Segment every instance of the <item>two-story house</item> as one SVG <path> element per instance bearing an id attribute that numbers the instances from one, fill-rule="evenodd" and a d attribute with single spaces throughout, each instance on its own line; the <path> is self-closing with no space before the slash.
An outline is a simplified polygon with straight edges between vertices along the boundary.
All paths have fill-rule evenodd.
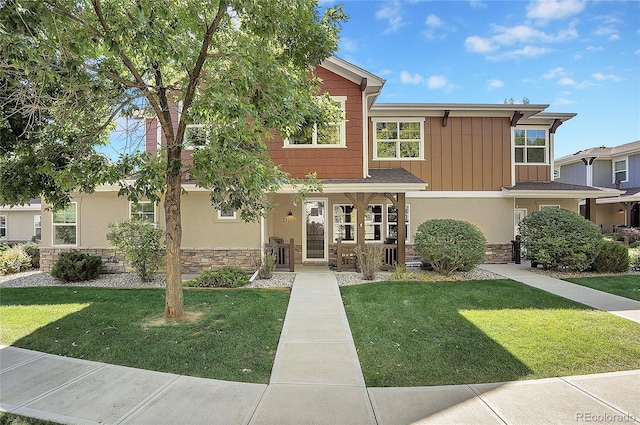
<path id="1" fill-rule="evenodd" d="M 386 82 L 381 78 L 334 56 L 317 67 L 316 73 L 322 80 L 322 90 L 330 95 L 343 112 L 343 121 L 289 138 L 276 137 L 267 142 L 272 161 L 293 177 L 302 178 L 314 171 L 323 182 L 323 192 L 313 194 L 297 205 L 292 202 L 291 188 L 283 188 L 272 200 L 278 206 L 258 223 L 243 223 L 237 211 L 216 211 L 211 206 L 207 191 L 185 182 L 186 193 L 182 199 L 183 239 L 182 272 L 195 272 L 226 264 L 249 266 L 259 258 L 262 246 L 272 238 L 294 239 L 296 263 L 328 263 L 336 251 L 336 244 L 382 244 L 388 251 L 386 261 L 401 263 L 412 256 L 413 237 L 418 225 L 428 219 L 453 218 L 474 223 L 484 232 L 489 244 L 485 262 L 510 262 L 511 246 L 519 220 L 528 214 L 545 207 L 559 207 L 578 211 L 578 200 L 617 195 L 619 191 L 553 181 L 553 149 L 556 130 L 576 114 L 544 112 L 549 105 L 515 104 L 377 104 L 376 99 Z M 117 187 L 101 187 L 93 194 L 75 194 L 73 203 L 66 210 L 52 213 L 43 212 L 42 267 L 48 269 L 60 250 L 75 248 L 97 253 L 108 259 L 117 261 L 105 238 L 108 223 L 137 216 L 163 224 L 163 209 L 143 202 L 134 205 L 116 195 Z M 165 141 L 155 119 L 148 118 L 146 124 L 147 149 L 153 153 Z M 186 148 L 197 144 L 197 123 L 193 124 L 193 132 L 187 131 Z M 107 265 L 121 270 L 120 262 Z"/>
<path id="2" fill-rule="evenodd" d="M 596 200 L 596 218 L 595 222 L 601 226 L 605 232 L 612 232 L 617 226 L 640 227 L 640 140 L 613 147 L 593 147 L 556 159 L 554 171 L 555 180 L 560 182 L 608 188 L 619 189 L 625 193 L 618 196 L 601 198 Z"/>

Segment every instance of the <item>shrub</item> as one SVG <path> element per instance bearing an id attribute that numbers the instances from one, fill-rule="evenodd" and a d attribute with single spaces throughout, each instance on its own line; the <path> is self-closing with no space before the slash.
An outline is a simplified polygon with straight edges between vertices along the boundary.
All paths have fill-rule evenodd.
<path id="1" fill-rule="evenodd" d="M 18 246 L 30 257 L 31 267 L 35 269 L 38 269 L 40 265 L 40 254 L 39 245 L 33 242 L 29 242 Z"/>
<path id="2" fill-rule="evenodd" d="M 621 243 L 609 241 L 603 241 L 600 251 L 596 257 L 591 267 L 593 271 L 601 273 L 620 273 L 627 272 L 629 268 L 629 251 L 627 247 Z"/>
<path id="3" fill-rule="evenodd" d="M 24 271 L 30 268 L 31 264 L 31 259 L 22 248 L 16 246 L 0 251 L 0 275 Z"/>
<path id="4" fill-rule="evenodd" d="M 629 248 L 640 248 L 640 241 L 635 241 L 637 242 L 630 243 Z"/>
<path id="5" fill-rule="evenodd" d="M 616 238 L 618 241 L 622 241 L 626 238 L 629 244 L 632 244 L 640 241 L 640 230 L 632 227 L 618 227 L 615 231 Z"/>
<path id="6" fill-rule="evenodd" d="M 102 270 L 102 262 L 101 257 L 91 255 L 77 251 L 69 251 L 60 253 L 58 260 L 54 264 L 51 271 L 51 275 L 55 278 L 67 282 L 73 282 L 91 280 L 97 278 L 100 274 Z"/>
<path id="7" fill-rule="evenodd" d="M 275 251 L 275 247 L 271 245 L 266 245 L 265 248 L 264 255 L 260 262 L 258 269 L 258 277 L 261 279 L 272 279 L 276 266 L 277 257 Z"/>
<path id="8" fill-rule="evenodd" d="M 163 230 L 155 226 L 151 223 L 138 220 L 115 222 L 109 225 L 110 230 L 107 235 L 107 238 L 116 248 L 124 253 L 131 266 L 142 281 L 150 281 L 159 268 L 163 264 L 165 253 L 161 243 L 161 239 L 164 234 Z"/>
<path id="9" fill-rule="evenodd" d="M 463 221 L 448 219 L 435 219 L 426 221 L 419 225 L 415 237 L 415 250 L 421 256 L 423 261 L 432 267 L 434 271 L 447 276 L 456 270 L 467 271 L 483 261 L 486 250 L 486 239 L 483 233 L 476 225 Z"/>
<path id="10" fill-rule="evenodd" d="M 194 287 L 207 287 L 230 288 L 235 288 L 243 286 L 249 283 L 250 275 L 241 268 L 236 266 L 225 266 L 217 270 L 206 271 L 199 275 L 196 279 L 185 281 L 183 286 Z"/>
<path id="11" fill-rule="evenodd" d="M 533 263 L 543 265 L 544 269 L 555 268 L 561 268 L 576 271 L 583 271 L 588 269 L 594 261 L 600 249 L 602 242 L 602 237 L 599 227 L 574 212 L 557 208 L 546 208 L 534 213 L 522 220 L 519 227 L 523 245 L 526 251 L 525 257 Z"/>
<path id="12" fill-rule="evenodd" d="M 363 280 L 374 280 L 377 273 L 381 268 L 383 263 L 383 248 L 379 245 L 367 245 L 363 248 L 356 246 L 354 252 L 358 264 L 363 275 Z"/>

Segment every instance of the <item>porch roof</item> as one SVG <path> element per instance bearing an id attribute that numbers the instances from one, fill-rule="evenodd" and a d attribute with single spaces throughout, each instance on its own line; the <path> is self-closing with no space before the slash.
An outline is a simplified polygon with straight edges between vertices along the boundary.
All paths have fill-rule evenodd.
<path id="1" fill-rule="evenodd" d="M 602 198 L 597 200 L 597 204 L 609 204 L 627 202 L 640 202 L 640 186 L 635 188 L 621 189 L 624 193 L 619 196 Z"/>
<path id="2" fill-rule="evenodd" d="M 405 193 L 409 191 L 418 191 L 425 190 L 428 184 L 409 172 L 403 168 L 390 168 L 386 169 L 369 169 L 369 177 L 361 179 L 331 179 L 323 180 L 323 192 L 328 193 L 358 192 L 365 193 L 384 193 L 389 192 L 398 193 Z"/>
<path id="3" fill-rule="evenodd" d="M 519 182 L 514 186 L 502 187 L 502 191 L 507 197 L 522 198 L 600 198 L 616 196 L 623 194 L 625 192 L 616 189 L 577 185 L 551 181 L 549 182 Z"/>

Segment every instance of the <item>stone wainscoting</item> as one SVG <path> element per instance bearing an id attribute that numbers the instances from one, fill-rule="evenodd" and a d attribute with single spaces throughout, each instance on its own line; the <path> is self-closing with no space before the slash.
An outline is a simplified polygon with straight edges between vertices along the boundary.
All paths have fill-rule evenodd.
<path id="1" fill-rule="evenodd" d="M 488 244 L 487 249 L 485 255 L 485 264 L 506 264 L 512 262 L 512 244 Z"/>

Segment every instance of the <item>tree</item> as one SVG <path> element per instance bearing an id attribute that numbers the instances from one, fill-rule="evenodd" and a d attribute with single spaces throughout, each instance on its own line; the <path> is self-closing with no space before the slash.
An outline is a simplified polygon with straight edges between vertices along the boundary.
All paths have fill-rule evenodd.
<path id="1" fill-rule="evenodd" d="M 40 187 L 46 199 L 64 203 L 64 195 L 77 188 L 88 191 L 99 182 L 116 181 L 128 173 L 137 173 L 135 183 L 123 186 L 119 193 L 135 200 L 145 196 L 156 201 L 163 198 L 166 221 L 166 270 L 167 280 L 165 317 L 180 317 L 184 311 L 179 262 L 182 233 L 180 204 L 184 172 L 210 191 L 212 204 L 220 210 L 240 209 L 243 220 L 254 220 L 270 207 L 267 192 L 274 191 L 287 181 L 287 175 L 272 164 L 265 142 L 276 131 L 286 136 L 294 133 L 306 122 L 326 123 L 335 121 L 328 100 L 318 101 L 319 86 L 312 69 L 336 50 L 341 22 L 346 18 L 340 7 L 326 9 L 321 17 L 315 0 L 135 0 L 127 1 L 105 0 L 7 0 L 0 8 L 0 21 L 4 47 L 18 43 L 11 56 L 2 60 L 2 76 L 20 93 L 36 94 L 37 101 L 29 100 L 25 106 L 14 102 L 20 116 L 36 127 L 49 128 L 51 119 L 61 130 L 58 135 L 43 131 L 22 131 L 20 138 L 32 137 L 40 144 L 71 148 L 68 161 L 42 171 L 46 177 L 53 179 L 53 190 L 45 184 Z M 83 148 L 101 140 L 116 114 L 131 111 L 140 97 L 148 104 L 144 113 L 157 118 L 167 145 L 157 157 L 124 156 L 117 165 L 89 163 L 96 176 L 83 186 L 74 178 L 88 168 L 73 151 L 73 140 L 79 140 Z M 187 124 L 200 124 L 206 135 L 206 145 L 194 152 L 192 166 L 181 159 Z M 6 150 L 12 160 L 3 165 L 3 172 L 23 157 L 17 143 Z M 61 172 L 71 167 L 78 171 L 58 182 Z M 2 99 L 2 104 L 11 105 L 17 96 Z M 44 86 L 52 89 L 45 97 L 38 96 Z"/>

